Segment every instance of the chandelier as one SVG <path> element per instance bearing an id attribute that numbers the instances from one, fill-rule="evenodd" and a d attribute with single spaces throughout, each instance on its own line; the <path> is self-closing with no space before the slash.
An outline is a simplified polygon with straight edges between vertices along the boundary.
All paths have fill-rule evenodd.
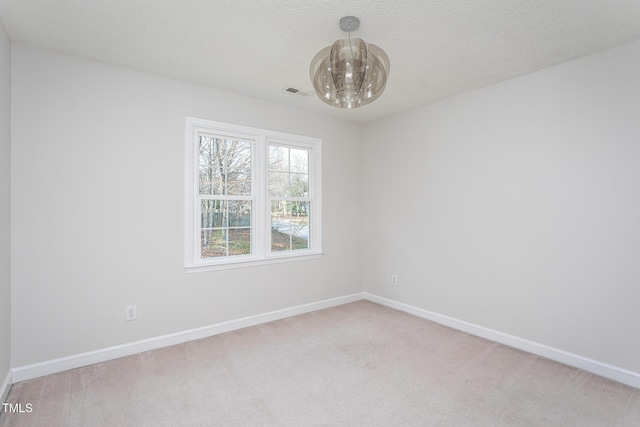
<path id="1" fill-rule="evenodd" d="M 313 59 L 310 66 L 310 76 L 317 96 L 326 103 L 341 108 L 355 108 L 370 103 L 379 97 L 385 88 L 390 66 L 389 58 L 382 49 L 370 43 L 365 43 L 361 38 L 351 39 L 351 31 L 358 30 L 360 22 L 356 16 L 345 16 L 340 21 L 340 30 L 350 33 L 347 40 L 337 40 L 333 45 L 320 50 Z"/>

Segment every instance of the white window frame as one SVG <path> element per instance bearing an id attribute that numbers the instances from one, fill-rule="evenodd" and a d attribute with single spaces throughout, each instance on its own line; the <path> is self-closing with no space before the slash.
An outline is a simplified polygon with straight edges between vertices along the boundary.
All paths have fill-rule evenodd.
<path id="1" fill-rule="evenodd" d="M 184 265 L 188 273 L 208 271 L 311 259 L 322 257 L 322 139 L 248 127 L 191 117 L 187 117 L 186 132 L 185 183 Z M 200 202 L 198 174 L 199 170 L 199 134 L 228 137 L 251 142 L 252 146 L 251 173 L 252 190 L 251 229 L 251 254 L 208 258 L 200 258 Z M 268 188 L 268 180 L 269 144 L 306 149 L 309 153 L 309 175 L 310 225 L 309 248 L 283 251 L 271 251 L 271 206 Z"/>

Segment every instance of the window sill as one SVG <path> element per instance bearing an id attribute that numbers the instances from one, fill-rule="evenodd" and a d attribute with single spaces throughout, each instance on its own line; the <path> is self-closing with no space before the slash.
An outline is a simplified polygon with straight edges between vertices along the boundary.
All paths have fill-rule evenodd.
<path id="1" fill-rule="evenodd" d="M 315 259 L 321 258 L 324 254 L 323 252 L 307 252 L 302 254 L 268 257 L 270 258 L 234 261 L 214 264 L 204 264 L 186 265 L 185 269 L 188 274 L 195 273 L 248 267 L 266 265 Z"/>

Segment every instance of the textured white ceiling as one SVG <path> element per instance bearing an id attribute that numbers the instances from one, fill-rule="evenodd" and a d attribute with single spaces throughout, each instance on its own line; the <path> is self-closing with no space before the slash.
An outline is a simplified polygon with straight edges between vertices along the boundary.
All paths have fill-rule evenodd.
<path id="1" fill-rule="evenodd" d="M 274 102 L 325 113 L 360 122 L 365 122 L 517 76 L 527 74 L 548 66 L 613 47 L 640 38 L 640 0 L 352 0 L 274 0 L 268 1 L 242 0 L 0 0 L 0 17 L 12 41 L 41 46 L 58 52 L 140 70 L 238 93 Z M 326 105 L 314 96 L 304 98 L 283 91 L 287 86 L 312 91 L 308 68 L 311 60 L 318 51 L 346 35 L 338 27 L 339 18 L 348 15 L 359 16 L 361 27 L 353 35 L 384 48 L 391 60 L 391 72 L 385 93 L 375 103 L 353 110 L 342 110 Z"/>

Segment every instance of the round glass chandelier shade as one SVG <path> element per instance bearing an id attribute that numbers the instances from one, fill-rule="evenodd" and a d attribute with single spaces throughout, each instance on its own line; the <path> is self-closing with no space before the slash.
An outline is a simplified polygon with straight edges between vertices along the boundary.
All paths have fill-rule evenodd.
<path id="1" fill-rule="evenodd" d="M 326 103 L 341 108 L 355 108 L 370 103 L 379 97 L 385 88 L 390 66 L 388 57 L 384 51 L 375 45 L 366 43 L 361 39 L 352 39 L 338 40 L 332 45 L 320 51 L 313 59 L 310 66 L 310 76 L 317 96 Z"/>
<path id="2" fill-rule="evenodd" d="M 367 67 L 366 61 L 367 55 L 367 48 L 365 42 L 361 39 L 355 38 L 351 44 L 349 40 L 339 40 L 334 43 L 330 52 L 330 66 L 332 79 L 338 95 L 346 104 L 351 104 L 355 102 L 356 98 L 362 87 L 364 80 Z"/>

